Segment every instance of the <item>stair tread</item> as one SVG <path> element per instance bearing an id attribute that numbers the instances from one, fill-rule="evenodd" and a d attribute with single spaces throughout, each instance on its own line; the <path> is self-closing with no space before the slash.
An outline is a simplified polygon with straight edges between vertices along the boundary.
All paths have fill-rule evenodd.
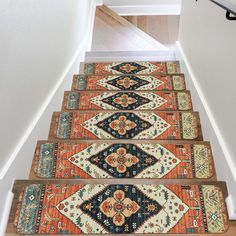
<path id="1" fill-rule="evenodd" d="M 163 75 L 109 75 L 84 75 L 74 75 L 73 79 L 72 90 L 175 90 L 177 91 L 186 89 L 184 76 L 183 74 Z"/>
<path id="2" fill-rule="evenodd" d="M 56 234 L 103 234 L 108 233 L 112 234 L 123 233 L 154 233 L 193 234 L 222 233 L 226 232 L 228 228 L 227 215 L 225 204 L 225 200 L 227 193 L 225 183 L 221 182 L 209 182 L 200 184 L 192 183 L 185 185 L 163 183 L 158 181 L 154 184 L 115 184 L 109 185 L 101 183 L 97 184 L 86 184 L 85 181 L 75 181 L 16 181 L 13 190 L 15 194 L 13 206 L 11 210 L 9 224 L 10 232 L 16 232 L 22 234 L 41 234 L 45 235 Z M 156 220 L 162 227 L 162 232 L 159 227 L 149 226 Z M 122 212 L 123 218 L 118 218 L 115 217 L 118 212 Z M 130 223 L 128 228 L 124 225 L 131 221 L 136 223 L 136 225 Z M 122 208 L 122 206 L 130 206 L 129 211 Z M 216 200 L 215 204 L 211 205 L 212 197 Z M 167 218 L 171 219 L 176 218 L 167 224 Z M 116 206 L 120 203 L 118 210 L 111 206 Z M 214 213 L 217 218 L 212 219 Z"/>
<path id="3" fill-rule="evenodd" d="M 150 62 L 144 61 L 146 62 L 105 62 L 85 63 L 81 63 L 82 73 L 87 74 L 107 74 L 105 75 L 112 74 L 134 74 L 145 75 L 150 74 L 148 75 L 159 74 L 169 74 L 180 73 L 180 66 L 178 61 L 158 62 Z"/>
<path id="4" fill-rule="evenodd" d="M 175 52 L 170 50 L 168 51 L 111 51 L 92 51 L 86 52 L 85 57 L 85 62 L 102 62 L 107 61 L 109 62 L 114 60 L 119 61 L 176 61 Z"/>
<path id="5" fill-rule="evenodd" d="M 192 102 L 190 92 L 186 90 L 184 75 L 180 73 L 179 62 L 173 61 L 165 62 L 100 62 L 82 63 L 82 69 L 85 74 L 75 75 L 73 79 L 72 91 L 65 91 L 62 107 L 62 112 L 54 112 L 52 118 L 48 140 L 38 141 L 35 152 L 29 177 L 32 180 L 16 181 L 13 188 L 14 200 L 11 211 L 6 235 L 25 234 L 61 235 L 66 234 L 132 234 L 136 233 L 143 234 L 163 233 L 172 234 L 212 234 L 227 233 L 228 226 L 225 199 L 227 195 L 226 183 L 216 181 L 216 173 L 210 143 L 203 141 L 199 113 L 192 111 Z"/>
<path id="6" fill-rule="evenodd" d="M 169 110 L 176 111 L 174 110 L 185 111 L 192 110 L 192 105 L 191 96 L 189 91 L 183 91 L 179 92 L 173 91 L 160 91 L 156 92 L 150 91 L 120 91 L 116 92 L 90 91 L 66 91 L 64 95 L 63 103 L 62 107 L 62 111 L 83 110 L 154 110 L 165 111 L 163 110 L 171 111 Z"/>
<path id="7" fill-rule="evenodd" d="M 140 55 L 148 57 L 148 56 L 157 55 L 169 55 L 173 56 L 175 55 L 175 51 L 173 50 L 167 50 L 169 51 L 164 50 L 162 51 L 87 51 L 85 54 L 86 57 L 94 57 L 92 56 L 99 57 L 104 57 L 114 56 L 114 60 L 115 59 L 120 56 L 140 56 Z M 105 59 L 107 58 L 103 58 Z"/>
<path id="8" fill-rule="evenodd" d="M 131 141 L 123 143 L 118 141 L 97 141 L 93 142 L 75 141 L 54 142 L 50 141 L 40 141 L 37 145 L 35 152 L 31 171 L 30 178 L 35 179 L 41 178 L 50 179 L 71 179 L 75 178 L 84 179 L 108 179 L 112 178 L 165 179 L 199 179 L 216 180 L 215 171 L 210 144 L 207 142 L 185 142 L 169 141 L 157 142 Z M 123 161 L 119 162 L 119 157 L 123 157 Z"/>
<path id="9" fill-rule="evenodd" d="M 104 111 L 100 112 L 96 111 L 75 111 L 73 112 L 54 112 L 52 118 L 49 136 L 49 139 L 94 139 L 92 140 L 101 139 L 105 140 L 114 139 L 138 139 L 142 140 L 146 139 L 164 140 L 195 140 L 202 141 L 202 134 L 199 116 L 199 112 L 180 112 L 174 111 L 166 112 L 140 111 L 126 112 L 122 111 L 112 112 Z"/>

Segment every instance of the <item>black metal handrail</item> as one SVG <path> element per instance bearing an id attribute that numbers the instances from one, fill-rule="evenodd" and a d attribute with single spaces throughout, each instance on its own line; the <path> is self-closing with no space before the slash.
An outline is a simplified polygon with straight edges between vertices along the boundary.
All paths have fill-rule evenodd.
<path id="1" fill-rule="evenodd" d="M 236 20 L 236 5 L 233 4 L 227 1 L 223 0 L 209 0 L 212 2 L 225 10 L 226 10 L 226 18 L 229 20 Z M 195 0 L 197 1 L 199 0 Z"/>

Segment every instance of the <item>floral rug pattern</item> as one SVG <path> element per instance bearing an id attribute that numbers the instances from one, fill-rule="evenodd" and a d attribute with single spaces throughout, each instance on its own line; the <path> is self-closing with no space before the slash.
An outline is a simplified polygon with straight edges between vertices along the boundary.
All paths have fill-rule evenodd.
<path id="1" fill-rule="evenodd" d="M 73 82 L 73 90 L 97 90 L 101 91 L 106 90 L 143 90 L 141 91 L 150 90 L 174 90 L 178 91 L 181 90 L 185 90 L 185 80 L 183 74 L 177 74 L 173 75 L 109 75 L 111 76 L 105 75 L 79 75 L 74 77 Z"/>
<path id="2" fill-rule="evenodd" d="M 225 232 L 227 228 L 226 223 L 226 215 L 222 192 L 219 188 L 213 185 L 189 185 L 185 186 L 181 185 L 110 185 L 96 184 L 92 185 L 68 184 L 30 184 L 25 187 L 20 195 L 15 221 L 17 233 L 22 234 L 108 234 L 142 233 L 183 234 L 190 233 L 194 234 L 221 233 Z"/>
<path id="3" fill-rule="evenodd" d="M 194 178 L 207 179 L 213 176 L 213 166 L 210 147 L 206 143 L 196 144 L 189 144 L 185 143 L 175 144 L 153 144 L 131 143 L 127 144 L 117 143 L 96 143 L 92 144 L 86 143 L 67 143 L 61 142 L 57 143 L 47 142 L 39 145 L 36 150 L 36 154 L 34 162 L 34 171 L 35 175 L 41 178 L 74 179 L 105 178 L 132 178 L 183 179 L 190 179 Z"/>
<path id="4" fill-rule="evenodd" d="M 100 74 L 98 75 L 105 74 L 105 75 L 112 74 L 139 74 L 143 75 L 156 74 L 171 74 L 178 73 L 180 72 L 179 67 L 179 63 L 177 62 L 109 62 L 105 63 L 85 63 L 84 68 L 84 73 L 87 74 Z"/>
<path id="5" fill-rule="evenodd" d="M 65 110 L 174 110 L 182 110 L 184 111 L 192 109 L 191 98 L 188 92 L 176 92 L 166 92 L 92 92 L 67 92 L 65 96 L 63 104 Z"/>
<path id="6" fill-rule="evenodd" d="M 55 126 L 51 128 L 51 135 L 55 135 L 54 138 L 65 139 L 142 139 L 154 139 L 177 140 L 185 139 L 188 140 L 201 140 L 201 130 L 199 126 L 198 113 L 188 112 L 143 112 L 138 112 L 70 112 L 57 113 Z"/>

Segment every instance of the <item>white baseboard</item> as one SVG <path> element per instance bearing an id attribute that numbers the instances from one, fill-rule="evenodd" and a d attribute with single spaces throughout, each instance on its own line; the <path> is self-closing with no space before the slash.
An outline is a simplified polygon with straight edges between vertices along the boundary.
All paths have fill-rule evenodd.
<path id="1" fill-rule="evenodd" d="M 4 203 L 5 206 L 4 210 L 2 214 L 8 217 L 4 217 L 3 217 L 1 221 L 0 222 L 0 236 L 4 236 L 6 231 L 7 224 L 9 213 L 10 215 L 10 211 L 12 203 L 14 196 L 14 194 L 10 191 L 8 191 L 6 199 L 5 204 Z"/>
<path id="2" fill-rule="evenodd" d="M 114 6 L 110 6 L 108 5 L 109 8 L 114 11 L 118 14 L 122 16 L 129 16 L 148 15 L 180 15 L 180 12 L 181 6 L 177 4 L 178 5 L 167 5 L 161 4 L 159 5 L 128 5 Z"/>
<path id="3" fill-rule="evenodd" d="M 103 0 L 95 0 L 95 5 L 98 6 L 102 6 L 103 4 Z"/>
<path id="4" fill-rule="evenodd" d="M 226 203 L 229 217 L 230 220 L 236 220 L 236 214 L 234 202 L 235 196 L 232 196 L 230 193 L 229 195 L 226 199 Z M 234 189 L 236 186 L 235 184 Z"/>
<path id="5" fill-rule="evenodd" d="M 234 165 L 232 161 L 232 158 L 225 143 L 222 135 L 215 120 L 214 116 L 208 104 L 207 99 L 201 89 L 199 85 L 198 80 L 194 74 L 193 69 L 186 56 L 179 42 L 177 42 L 176 58 L 180 61 L 181 67 L 182 72 L 185 73 L 187 86 L 191 91 L 192 96 L 193 100 L 194 109 L 200 112 L 201 124 L 203 131 L 203 137 L 211 142 L 218 180 L 225 181 L 227 184 L 229 195 L 226 202 L 230 220 L 236 220 L 236 183 L 236 170 Z"/>

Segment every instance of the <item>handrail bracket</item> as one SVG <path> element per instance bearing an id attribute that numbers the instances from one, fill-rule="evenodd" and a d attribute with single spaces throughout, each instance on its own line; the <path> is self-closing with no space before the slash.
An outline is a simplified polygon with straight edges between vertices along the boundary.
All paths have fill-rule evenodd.
<path id="1" fill-rule="evenodd" d="M 236 20 L 236 16 L 232 16 L 230 11 L 227 11 L 226 14 L 226 18 L 229 20 Z"/>

